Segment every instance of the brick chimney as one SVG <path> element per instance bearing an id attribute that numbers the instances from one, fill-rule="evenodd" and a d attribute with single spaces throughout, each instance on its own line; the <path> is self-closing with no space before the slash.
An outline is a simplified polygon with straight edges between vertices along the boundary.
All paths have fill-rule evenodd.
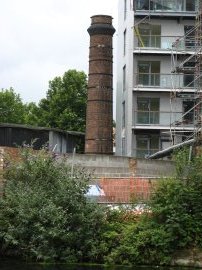
<path id="1" fill-rule="evenodd" d="M 86 123 L 85 153 L 98 154 L 113 154 L 113 138 L 112 134 L 113 130 L 113 57 L 112 38 L 115 31 L 114 27 L 112 25 L 112 17 L 105 15 L 97 15 L 91 17 L 91 25 L 87 30 L 90 36 L 89 63 L 88 92 Z"/>

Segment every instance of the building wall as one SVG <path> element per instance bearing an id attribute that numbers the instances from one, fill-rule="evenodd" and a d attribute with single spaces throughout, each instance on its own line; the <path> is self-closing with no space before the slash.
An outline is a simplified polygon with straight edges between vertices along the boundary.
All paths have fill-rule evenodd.
<path id="1" fill-rule="evenodd" d="M 196 24 L 193 17 L 187 18 L 180 17 L 179 15 L 173 16 L 168 13 L 166 18 L 166 11 L 163 16 L 153 17 L 151 16 L 145 20 L 144 16 L 140 17 L 136 16 L 134 12 L 130 7 L 131 1 L 127 0 L 127 10 L 125 18 L 124 16 L 124 0 L 119 0 L 118 44 L 117 65 L 117 98 L 116 137 L 116 155 L 130 156 L 136 156 L 136 135 L 133 133 L 139 130 L 141 125 L 136 123 L 137 97 L 158 97 L 160 101 L 159 113 L 160 111 L 159 122 L 157 125 L 142 125 L 142 131 L 144 130 L 145 134 L 149 134 L 151 129 L 156 131 L 159 136 L 159 147 L 166 147 L 170 146 L 169 137 L 170 124 L 174 123 L 181 119 L 183 113 L 182 98 L 176 98 L 172 100 L 172 111 L 175 112 L 170 115 L 171 108 L 170 103 L 171 91 L 173 91 L 173 87 L 171 73 L 172 64 L 171 59 L 171 45 L 178 37 L 182 37 L 185 32 L 184 26 Z M 135 33 L 135 29 L 140 22 L 153 25 L 161 25 L 161 49 L 155 48 L 138 48 L 138 39 Z M 147 87 L 139 85 L 137 79 L 138 65 L 138 61 L 160 61 L 160 85 Z M 179 74 L 177 86 L 184 88 L 183 76 Z M 123 102 L 125 105 L 125 126 L 123 126 Z M 123 67 L 125 67 L 125 88 L 123 80 Z M 161 137 L 165 138 L 165 132 L 167 132 L 167 141 L 162 141 Z M 167 47 L 167 40 L 170 40 L 169 45 L 169 50 Z M 185 91 L 194 91 L 194 88 Z M 176 141 L 183 138 L 179 136 Z M 148 15 L 150 12 L 144 11 Z M 125 46 L 125 54 L 123 53 Z"/>
<path id="2" fill-rule="evenodd" d="M 108 204 L 119 203 L 125 204 L 132 203 L 143 202 L 147 201 L 155 190 L 156 185 L 158 180 L 144 177 L 145 178 L 139 178 L 131 177 L 129 178 L 101 178 L 99 181 L 99 185 L 103 190 L 105 194 L 105 196 L 100 196 L 98 200 L 101 203 L 110 203 Z"/>

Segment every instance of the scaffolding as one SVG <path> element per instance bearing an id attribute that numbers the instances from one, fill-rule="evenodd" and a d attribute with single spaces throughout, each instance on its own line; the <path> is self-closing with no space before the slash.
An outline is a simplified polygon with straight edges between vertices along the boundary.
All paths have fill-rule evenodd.
<path id="1" fill-rule="evenodd" d="M 171 83 L 172 87 L 170 93 L 170 128 L 169 133 L 172 144 L 171 148 L 181 147 L 184 143 L 186 145 L 193 142 L 202 140 L 202 66 L 202 0 L 199 0 L 198 7 L 196 7 L 197 12 L 195 22 L 192 28 L 188 29 L 183 36 L 177 38 L 173 43 L 171 49 Z M 159 9 L 159 5 L 167 2 L 160 0 L 149 0 L 144 2 L 148 4 L 148 5 L 142 14 L 143 18 L 134 25 L 134 33 L 141 48 L 145 48 L 144 36 L 141 35 L 139 27 L 141 23 L 146 24 L 150 24 L 150 18 L 152 11 L 159 12 L 163 11 L 163 4 Z M 179 105 L 176 101 L 180 99 L 183 102 L 192 102 L 193 106 L 184 111 L 180 118 L 176 112 Z M 184 77 L 189 78 L 186 83 L 179 84 L 178 79 L 181 74 L 180 78 Z M 188 124 L 186 120 L 191 114 L 193 117 L 192 123 Z M 135 0 L 133 2 L 133 8 L 143 2 Z M 179 7 L 176 6 L 176 12 L 180 11 Z"/>
<path id="2" fill-rule="evenodd" d="M 185 33 L 185 35 L 175 41 L 172 46 L 171 61 L 172 84 L 172 88 L 170 96 L 170 119 L 175 121 L 171 121 L 170 128 L 170 136 L 173 146 L 177 146 L 178 142 L 181 147 L 181 143 L 179 143 L 178 136 L 182 137 L 183 132 L 184 142 L 194 139 L 194 141 L 201 140 L 202 116 L 201 108 L 202 102 L 202 78 L 201 80 L 202 72 L 202 1 L 199 2 L 198 12 L 196 16 L 195 26 L 191 29 Z M 189 101 L 193 102 L 193 106 L 183 113 L 180 119 L 175 119 L 175 106 L 177 98 L 183 101 Z M 193 86 L 193 92 L 188 94 L 184 87 L 178 89 L 175 82 L 176 74 L 188 74 L 191 79 L 186 86 L 187 87 Z M 186 136 L 185 131 L 185 126 L 187 127 L 185 119 L 191 112 L 193 119 L 192 126 L 192 130 L 188 131 Z M 181 127 L 180 133 L 177 128 L 177 127 Z"/>

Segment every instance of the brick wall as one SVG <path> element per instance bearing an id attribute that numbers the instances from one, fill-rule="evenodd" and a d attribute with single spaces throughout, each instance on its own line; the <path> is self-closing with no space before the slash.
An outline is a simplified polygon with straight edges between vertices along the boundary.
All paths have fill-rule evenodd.
<path id="1" fill-rule="evenodd" d="M 128 178 L 102 178 L 98 181 L 99 185 L 103 190 L 106 196 L 102 196 L 99 198 L 99 202 L 106 203 L 130 203 L 136 201 L 147 201 L 150 197 L 154 190 L 156 183 L 159 180 L 148 178 L 137 178 L 132 177 Z"/>
<path id="2" fill-rule="evenodd" d="M 112 17 L 103 15 L 97 15 L 92 17 L 91 18 L 91 25 L 88 29 L 90 37 L 89 65 L 88 84 L 88 97 L 87 101 L 86 124 L 85 149 L 85 153 L 113 154 L 113 114 L 112 97 L 113 93 L 112 88 L 113 80 L 113 63 L 112 61 L 113 57 L 112 53 L 113 49 L 112 44 L 112 37 L 115 30 L 112 25 Z"/>
<path id="3" fill-rule="evenodd" d="M 166 161 L 133 159 L 124 157 L 119 157 L 108 155 L 83 155 L 75 154 L 74 159 L 72 155 L 67 155 L 67 164 L 72 166 L 72 162 L 76 166 L 82 167 L 89 171 L 92 171 L 92 183 L 97 183 L 103 190 L 106 196 L 100 197 L 99 201 L 104 203 L 131 203 L 133 200 L 144 201 L 148 199 L 154 190 L 156 183 L 161 176 L 171 176 L 174 171 L 174 166 L 172 162 Z M 10 155 L 15 160 L 19 159 L 19 152 L 18 148 L 0 147 L 0 193 L 1 195 L 4 182 L 3 177 L 3 169 L 5 165 L 5 161 L 6 155 Z"/>

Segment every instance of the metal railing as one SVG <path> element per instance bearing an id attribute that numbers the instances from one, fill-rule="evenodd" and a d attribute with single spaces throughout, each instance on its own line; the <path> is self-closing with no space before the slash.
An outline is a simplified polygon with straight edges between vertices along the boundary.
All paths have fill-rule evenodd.
<path id="1" fill-rule="evenodd" d="M 135 111 L 134 124 L 135 125 L 153 125 L 166 126 L 170 126 L 170 123 L 173 123 L 173 126 L 183 126 L 192 127 L 194 124 L 194 109 L 185 114 L 185 112 L 179 112 L 163 111 L 139 110 Z"/>
<path id="2" fill-rule="evenodd" d="M 134 87 L 137 88 L 154 87 L 174 89 L 194 88 L 195 86 L 196 81 L 194 81 L 194 74 L 172 74 L 152 73 L 136 73 L 135 76 L 134 83 Z"/>
<path id="3" fill-rule="evenodd" d="M 191 37 L 184 39 L 183 40 L 181 36 L 170 36 L 150 35 L 142 35 L 138 32 L 140 34 L 136 35 L 136 38 L 134 42 L 134 49 L 137 48 L 142 48 L 146 49 L 150 48 L 150 49 L 154 48 L 153 49 L 159 48 L 157 49 L 164 49 L 170 50 L 173 48 L 179 50 L 194 50 L 195 48 L 195 41 L 194 37 Z"/>
<path id="4" fill-rule="evenodd" d="M 135 11 L 153 11 L 159 12 L 157 11 L 172 12 L 196 12 L 198 7 L 198 0 L 186 1 L 182 0 L 136 0 L 135 3 Z"/>

